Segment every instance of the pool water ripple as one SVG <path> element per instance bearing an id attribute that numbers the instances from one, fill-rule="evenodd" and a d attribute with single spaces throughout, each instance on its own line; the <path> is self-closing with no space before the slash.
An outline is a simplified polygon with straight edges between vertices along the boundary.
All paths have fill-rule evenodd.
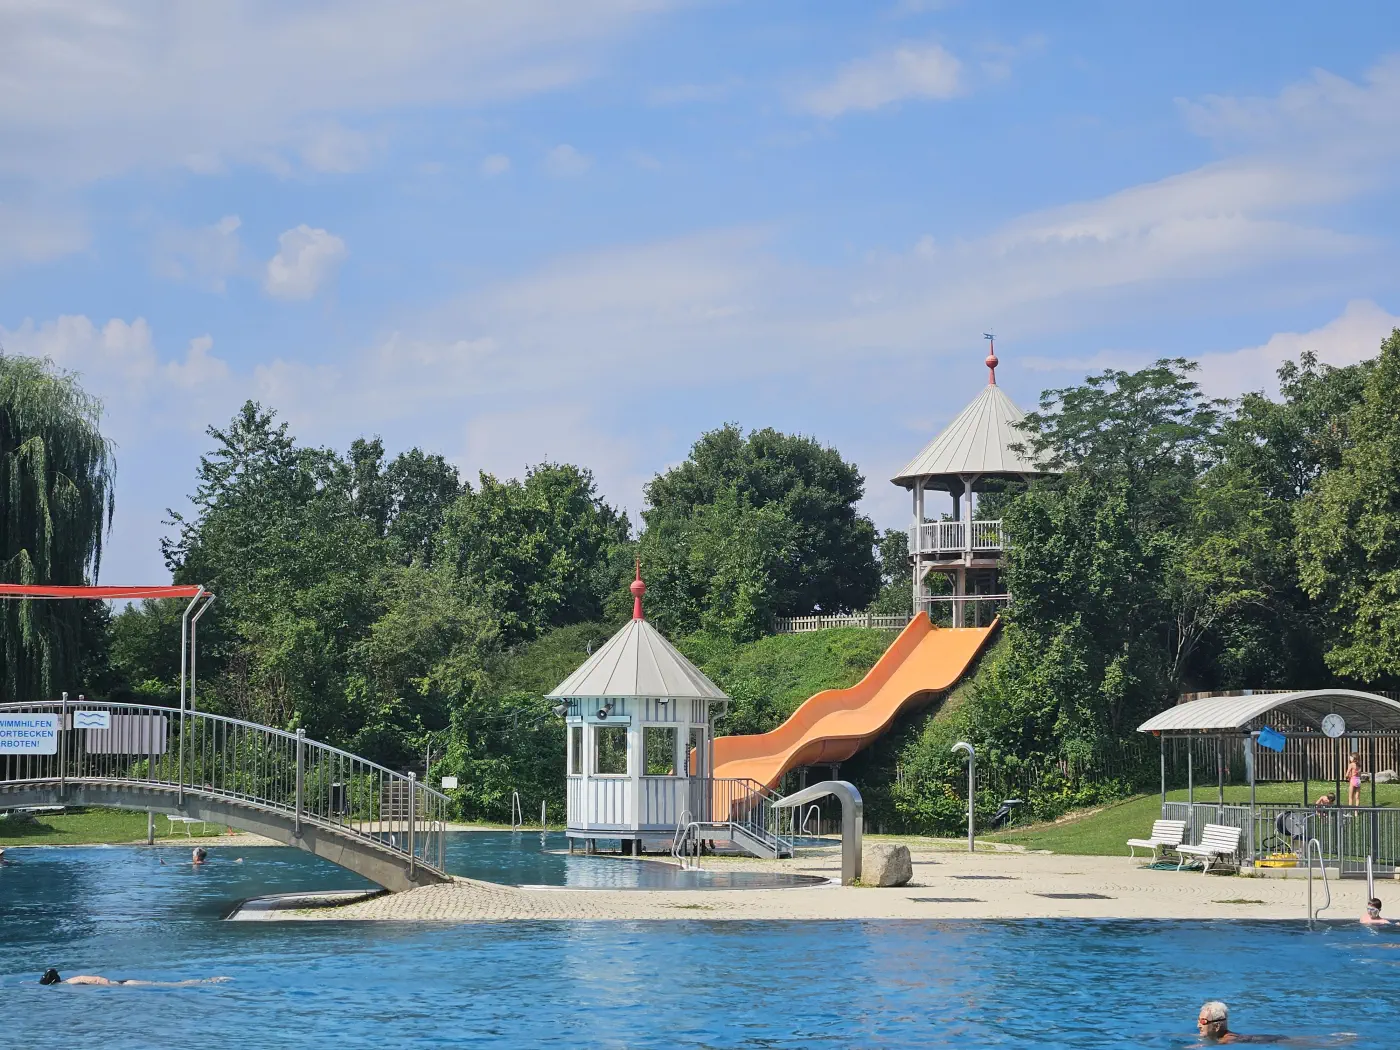
<path id="1" fill-rule="evenodd" d="M 1194 1011 L 1208 997 L 1230 1002 L 1234 1028 L 1304 1037 L 1309 1045 L 1332 1045 L 1329 1032 L 1357 1032 L 1353 1047 L 1395 1047 L 1400 999 L 1400 937 L 1347 924 L 1310 932 L 1300 924 L 1233 922 L 956 921 L 518 923 L 514 924 L 226 923 L 217 920 L 237 899 L 268 893 L 359 887 L 360 880 L 301 852 L 277 848 L 216 851 L 210 865 L 196 871 L 177 850 L 130 849 L 17 849 L 17 865 L 0 869 L 0 982 L 7 1044 L 37 1050 L 84 1048 L 220 1047 L 533 1047 L 552 1043 L 582 1047 L 1183 1047 L 1194 1043 Z M 37 974 L 49 964 L 66 971 L 161 980 L 228 975 L 227 984 L 175 989 L 40 987 Z"/>

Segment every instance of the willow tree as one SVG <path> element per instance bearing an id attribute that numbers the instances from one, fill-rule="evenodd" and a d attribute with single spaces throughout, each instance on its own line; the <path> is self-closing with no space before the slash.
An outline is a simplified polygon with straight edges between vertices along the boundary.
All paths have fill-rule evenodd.
<path id="1" fill-rule="evenodd" d="M 101 403 L 84 392 L 74 377 L 46 360 L 0 355 L 0 582 L 30 584 L 80 585 L 98 578 L 104 533 L 112 521 L 114 466 L 111 444 L 99 432 Z M 82 640 L 93 613 L 82 601 L 0 601 L 0 642 L 3 646 L 5 699 L 30 700 L 50 697 L 82 661 Z"/>

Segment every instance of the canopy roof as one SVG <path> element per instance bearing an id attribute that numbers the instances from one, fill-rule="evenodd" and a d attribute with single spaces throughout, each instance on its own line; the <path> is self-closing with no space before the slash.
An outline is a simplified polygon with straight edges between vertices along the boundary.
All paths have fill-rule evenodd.
<path id="1" fill-rule="evenodd" d="M 75 586 L 29 585 L 5 583 L 0 585 L 0 598 L 61 599 L 79 598 L 98 599 L 192 598 L 204 591 L 201 585 L 150 586 Z"/>
<path id="2" fill-rule="evenodd" d="M 1046 473 L 1026 455 L 1012 450 L 1009 445 L 1025 441 L 1026 435 L 1014 427 L 1025 415 L 993 381 L 976 397 L 891 481 L 906 488 L 913 488 L 915 481 L 949 475 L 979 474 L 1020 476 Z M 930 488 L 946 488 L 946 484 L 925 484 Z"/>
<path id="3" fill-rule="evenodd" d="M 1277 693 L 1254 693 L 1250 695 L 1206 697 L 1175 706 L 1153 717 L 1138 727 L 1140 732 L 1226 732 L 1258 728 L 1268 714 L 1278 711 L 1287 713 L 1312 729 L 1320 729 L 1321 718 L 1335 711 L 1343 716 L 1350 730 L 1400 730 L 1400 703 L 1377 694 L 1345 689 L 1323 689 Z"/>
<path id="4" fill-rule="evenodd" d="M 726 694 L 668 642 L 649 622 L 637 615 L 572 674 L 547 695 L 551 698 L 629 697 L 727 700 Z"/>

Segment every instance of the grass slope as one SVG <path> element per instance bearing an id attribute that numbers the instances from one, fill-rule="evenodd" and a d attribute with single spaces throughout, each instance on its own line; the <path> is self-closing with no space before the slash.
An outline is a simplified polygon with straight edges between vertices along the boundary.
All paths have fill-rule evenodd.
<path id="1" fill-rule="evenodd" d="M 738 643 L 701 633 L 678 640 L 677 647 L 733 699 L 728 715 L 719 723 L 720 735 L 762 733 L 777 727 L 802 703 L 820 690 L 847 687 L 860 681 L 898 635 L 855 627 L 796 634 L 772 635 L 750 643 Z"/>
<path id="2" fill-rule="evenodd" d="M 1018 844 L 1030 849 L 1044 849 L 1059 853 L 1082 855 L 1119 855 L 1127 853 L 1126 839 L 1146 837 L 1153 821 L 1160 818 L 1160 795 L 1154 794 L 1133 798 L 1057 822 L 979 836 L 988 840 Z M 1302 784 L 1258 784 L 1256 798 L 1261 803 L 1302 804 Z M 1377 785 L 1377 804 L 1385 806 L 1400 806 L 1400 784 Z M 1226 786 L 1226 803 L 1248 803 L 1249 791 L 1246 785 Z M 1198 803 L 1215 802 L 1218 796 L 1215 786 L 1197 788 L 1195 798 Z M 1186 802 L 1187 793 L 1184 789 L 1168 791 L 1168 800 Z M 1314 799 L 1329 788 L 1314 781 L 1309 787 Z M 1363 803 L 1369 805 L 1370 790 L 1367 784 L 1363 789 Z"/>
<path id="3" fill-rule="evenodd" d="M 69 810 L 61 813 L 38 813 L 34 822 L 15 823 L 8 819 L 0 821 L 0 847 L 23 845 L 117 844 L 146 841 L 147 814 L 139 811 L 89 808 Z M 216 837 L 224 831 L 223 825 L 208 824 L 201 829 L 198 825 L 192 826 L 192 836 L 197 837 Z M 184 838 L 183 829 L 176 835 L 168 835 L 166 818 L 156 815 L 157 838 Z"/>

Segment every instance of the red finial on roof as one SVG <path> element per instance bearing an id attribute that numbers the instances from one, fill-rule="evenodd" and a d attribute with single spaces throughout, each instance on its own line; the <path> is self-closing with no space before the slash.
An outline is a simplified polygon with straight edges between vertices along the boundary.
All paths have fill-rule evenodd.
<path id="1" fill-rule="evenodd" d="M 989 341 L 989 353 L 985 361 L 989 371 L 989 385 L 996 385 L 995 369 L 999 363 L 999 360 L 995 353 L 994 340 L 994 336 L 990 333 L 984 333 L 984 338 Z"/>
<path id="2" fill-rule="evenodd" d="M 634 598 L 633 620 L 643 619 L 642 599 L 647 587 L 640 577 L 640 562 L 638 557 L 636 564 L 636 576 L 629 588 Z"/>

